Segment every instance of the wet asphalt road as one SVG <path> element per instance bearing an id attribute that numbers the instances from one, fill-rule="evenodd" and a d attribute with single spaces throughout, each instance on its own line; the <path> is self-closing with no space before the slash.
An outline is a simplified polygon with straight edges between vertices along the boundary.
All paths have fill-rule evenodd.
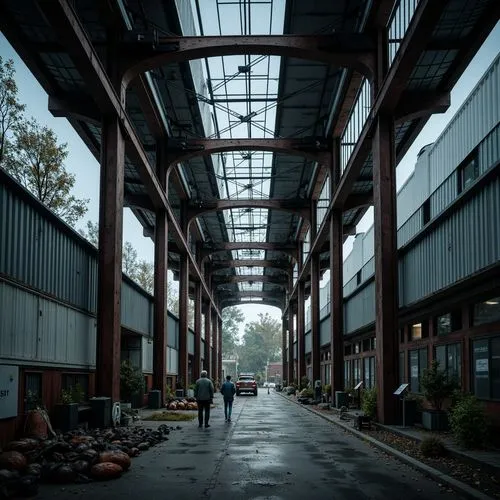
<path id="1" fill-rule="evenodd" d="M 241 396 L 236 399 L 231 423 L 224 422 L 222 401 L 219 394 L 215 400 L 217 407 L 212 409 L 211 428 L 198 428 L 197 420 L 181 423 L 183 429 L 172 432 L 168 441 L 152 448 L 133 460 L 131 469 L 119 480 L 78 485 L 62 486 L 42 485 L 37 499 L 90 498 L 94 500 L 133 498 L 148 500 L 159 499 L 275 500 L 288 499 L 298 500 L 329 499 L 341 500 L 374 499 L 438 499 L 449 500 L 462 498 L 456 493 L 448 492 L 418 472 L 377 450 L 331 423 L 273 392 L 261 391 L 258 396 Z M 156 423 L 144 422 L 145 427 L 154 427 Z"/>

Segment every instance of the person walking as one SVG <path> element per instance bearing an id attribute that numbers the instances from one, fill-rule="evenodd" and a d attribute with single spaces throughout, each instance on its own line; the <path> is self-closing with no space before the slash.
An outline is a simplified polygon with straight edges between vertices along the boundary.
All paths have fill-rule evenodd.
<path id="1" fill-rule="evenodd" d="M 204 424 L 205 428 L 210 427 L 209 423 L 210 415 L 210 406 L 213 401 L 214 393 L 214 386 L 212 382 L 208 377 L 207 371 L 203 370 L 200 374 L 200 378 L 195 382 L 194 397 L 196 398 L 198 407 L 198 420 L 200 429 Z"/>
<path id="2" fill-rule="evenodd" d="M 227 374 L 226 381 L 221 385 L 220 391 L 223 396 L 224 402 L 224 406 L 225 422 L 231 422 L 231 418 L 234 395 L 236 391 L 235 384 L 231 380 L 231 376 Z"/>

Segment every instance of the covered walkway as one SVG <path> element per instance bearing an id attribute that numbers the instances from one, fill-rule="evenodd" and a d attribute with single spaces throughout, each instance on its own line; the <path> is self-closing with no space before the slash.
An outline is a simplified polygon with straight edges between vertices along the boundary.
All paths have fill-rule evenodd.
<path id="1" fill-rule="evenodd" d="M 97 500 L 128 498 L 135 495 L 146 498 L 241 500 L 252 499 L 297 499 L 375 500 L 458 499 L 463 497 L 443 488 L 410 467 L 383 453 L 331 423 L 280 396 L 272 391 L 270 395 L 263 393 L 256 398 L 242 396 L 236 399 L 232 424 L 224 423 L 222 401 L 218 393 L 209 429 L 198 429 L 196 420 L 181 424 L 183 430 L 171 433 L 169 440 L 147 451 L 132 461 L 132 467 L 120 480 L 109 482 L 64 486 L 41 486 L 39 500 L 76 498 L 82 497 Z M 153 422 L 142 422 L 147 426 L 158 425 Z"/>

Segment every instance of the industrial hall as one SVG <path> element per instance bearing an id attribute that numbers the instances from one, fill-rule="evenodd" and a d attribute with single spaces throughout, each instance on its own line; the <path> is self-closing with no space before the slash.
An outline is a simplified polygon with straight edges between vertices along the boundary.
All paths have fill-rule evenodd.
<path id="1" fill-rule="evenodd" d="M 280 310 L 283 386 L 306 379 L 328 384 L 331 400 L 354 387 L 377 388 L 376 419 L 382 424 L 394 424 L 401 415 L 395 392 L 402 383 L 418 394 L 423 373 L 436 360 L 460 381 L 460 388 L 482 400 L 493 419 L 500 415 L 500 70 L 497 56 L 444 130 L 412 159 L 415 170 L 397 193 L 396 169 L 430 118 L 449 110 L 452 90 L 499 20 L 500 2 L 493 0 L 320 0 L 313 1 L 141 0 L 3 0 L 0 4 L 0 30 L 47 95 L 49 112 L 74 130 L 101 167 L 86 174 L 99 177 L 99 243 L 98 250 L 0 168 L 0 390 L 9 390 L 8 402 L 0 412 L 0 444 L 13 439 L 24 425 L 30 395 L 39 395 L 50 414 L 64 389 L 78 383 L 89 397 L 120 403 L 120 365 L 127 358 L 142 372 L 144 401 L 154 392 L 163 407 L 168 387 L 187 391 L 205 369 L 212 380 L 222 382 L 222 310 L 244 304 L 272 305 Z M 122 272 L 124 208 L 132 210 L 144 237 L 154 241 L 154 291 L 149 293 Z M 173 272 L 180 293 L 178 314 L 168 309 L 168 272 Z M 371 211 L 374 223 L 361 233 L 356 226 Z M 194 303 L 194 323 L 189 323 L 188 302 Z"/>

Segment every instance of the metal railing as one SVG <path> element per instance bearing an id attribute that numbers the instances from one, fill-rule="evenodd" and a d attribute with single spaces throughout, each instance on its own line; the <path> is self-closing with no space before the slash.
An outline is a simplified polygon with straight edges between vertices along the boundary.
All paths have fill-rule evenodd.
<path id="1" fill-rule="evenodd" d="M 396 5 L 389 22 L 388 29 L 388 59 L 389 67 L 391 66 L 396 56 L 397 52 L 409 26 L 415 12 L 419 0 L 399 0 Z"/>

